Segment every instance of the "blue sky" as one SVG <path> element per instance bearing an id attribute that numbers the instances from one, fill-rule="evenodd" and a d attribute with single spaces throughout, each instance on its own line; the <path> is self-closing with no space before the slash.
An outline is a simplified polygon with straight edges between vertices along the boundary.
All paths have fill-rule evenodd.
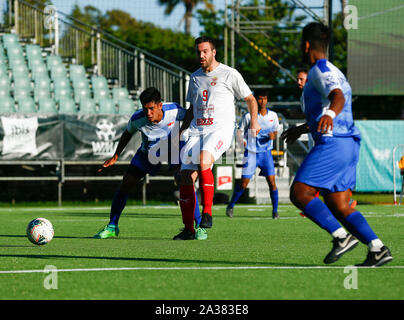
<path id="1" fill-rule="evenodd" d="M 164 8 L 158 4 L 158 0 L 149 0 L 147 1 L 141 0 L 63 0 L 52 0 L 53 4 L 57 7 L 58 11 L 68 14 L 77 2 L 81 8 L 87 5 L 92 5 L 104 12 L 111 9 L 120 9 L 128 12 L 135 18 L 139 20 L 150 22 L 162 27 L 180 31 L 184 31 L 184 25 L 182 18 L 185 10 L 183 6 L 178 6 L 170 16 L 164 15 Z M 320 6 L 323 4 L 323 0 L 302 0 L 303 3 L 308 6 Z M 196 19 L 193 19 L 191 32 L 195 36 L 199 35 L 200 28 Z M 225 4 L 225 0 L 212 0 L 217 10 L 224 9 Z M 340 1 L 338 0 L 333 0 L 333 9 L 335 13 L 341 10 Z M 321 16 L 323 14 L 321 10 L 317 10 L 316 13 Z M 204 8 L 203 3 L 197 7 L 200 8 Z M 231 4 L 231 0 L 227 0 L 227 4 Z"/>

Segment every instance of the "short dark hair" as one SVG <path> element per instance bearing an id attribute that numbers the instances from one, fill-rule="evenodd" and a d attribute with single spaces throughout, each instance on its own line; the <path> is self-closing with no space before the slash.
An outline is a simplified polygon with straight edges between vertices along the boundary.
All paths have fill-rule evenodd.
<path id="1" fill-rule="evenodd" d="M 158 103 L 161 102 L 161 95 L 159 91 L 159 90 L 154 87 L 150 87 L 146 89 L 140 94 L 139 98 L 141 102 L 142 106 L 145 106 L 147 103 L 152 102 Z"/>
<path id="2" fill-rule="evenodd" d="M 322 23 L 318 22 L 313 22 L 308 24 L 303 28 L 302 35 L 302 43 L 308 41 L 312 49 L 321 50 L 326 53 L 331 38 L 331 34 L 330 30 L 327 26 Z"/>
<path id="3" fill-rule="evenodd" d="M 308 70 L 305 68 L 299 68 L 296 73 L 296 74 L 303 73 L 304 73 L 308 74 Z"/>
<path id="4" fill-rule="evenodd" d="M 264 96 L 268 97 L 268 93 L 267 90 L 266 90 L 262 88 L 257 88 L 259 89 L 255 89 L 254 92 L 254 97 L 257 98 L 259 96 Z"/>
<path id="5" fill-rule="evenodd" d="M 201 36 L 195 39 L 195 48 L 198 44 L 202 43 L 207 42 L 211 44 L 211 48 L 214 49 L 216 49 L 215 41 L 210 37 L 206 36 Z"/>

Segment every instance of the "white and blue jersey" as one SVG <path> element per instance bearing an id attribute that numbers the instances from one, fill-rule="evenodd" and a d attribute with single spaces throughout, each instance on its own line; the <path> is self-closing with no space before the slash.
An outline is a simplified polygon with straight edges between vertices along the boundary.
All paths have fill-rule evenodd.
<path id="1" fill-rule="evenodd" d="M 306 115 L 307 124 L 308 124 L 314 141 L 317 141 L 322 134 L 317 131 L 318 122 L 330 106 L 330 102 L 328 98 L 330 92 L 336 89 L 340 89 L 344 95 L 345 101 L 343 109 L 333 120 L 333 136 L 354 136 L 359 138 L 360 134 L 358 130 L 354 125 L 352 114 L 352 93 L 351 88 L 346 78 L 342 72 L 330 62 L 325 59 L 319 59 L 309 71 L 306 85 L 304 86 L 302 100 L 302 108 Z M 330 131 L 327 135 L 331 135 Z"/>
<path id="2" fill-rule="evenodd" d="M 239 130 L 243 131 L 245 141 L 247 142 L 246 149 L 249 151 L 258 153 L 267 151 L 272 150 L 273 146 L 273 141 L 269 137 L 269 133 L 274 132 L 279 130 L 279 121 L 276 113 L 268 109 L 266 115 L 262 115 L 258 112 L 257 120 L 261 128 L 256 138 L 248 134 L 248 130 L 250 127 L 251 117 L 250 113 L 246 113 L 241 120 L 239 124 Z"/>
<path id="3" fill-rule="evenodd" d="M 248 134 L 248 130 L 250 126 L 251 116 L 249 112 L 245 114 L 239 124 L 239 128 L 244 134 L 244 138 L 246 142 L 242 172 L 242 178 L 246 178 L 251 179 L 255 173 L 257 167 L 261 169 L 260 174 L 262 176 L 270 176 L 275 175 L 275 170 L 271 151 L 273 147 L 273 140 L 270 140 L 269 133 L 279 131 L 279 121 L 276 113 L 267 109 L 267 113 L 263 115 L 259 112 L 257 118 L 261 129 L 256 138 L 252 134 Z"/>
<path id="4" fill-rule="evenodd" d="M 154 151 L 156 157 L 160 157 L 160 151 L 163 150 L 168 154 L 160 159 L 168 159 L 169 164 L 179 164 L 179 147 L 178 149 L 175 163 L 171 163 L 171 153 L 176 151 L 171 150 L 171 132 L 178 134 L 179 132 L 180 121 L 184 120 L 186 110 L 176 103 L 163 103 L 162 109 L 163 113 L 163 119 L 158 123 L 153 123 L 148 120 L 143 110 L 139 110 L 132 115 L 127 126 L 127 131 L 132 135 L 138 131 L 141 131 L 142 143 L 132 160 L 131 164 L 136 166 L 148 173 L 153 174 L 158 170 L 160 163 L 155 163 L 149 160 Z"/>
<path id="5" fill-rule="evenodd" d="M 302 107 L 313 138 L 316 143 L 304 160 L 296 174 L 295 180 L 320 189 L 322 194 L 333 192 L 341 192 L 349 189 L 353 190 L 356 182 L 356 167 L 359 159 L 360 139 L 360 132 L 354 125 L 352 113 L 352 94 L 350 86 L 342 72 L 331 63 L 324 59 L 319 59 L 310 70 L 308 74 L 308 80 L 304 88 L 302 101 L 303 103 Z M 345 103 L 342 112 L 337 115 L 333 120 L 333 130 L 324 134 L 317 132 L 317 129 L 319 120 L 330 106 L 330 101 L 327 96 L 335 89 L 340 89 L 343 93 L 345 99 Z"/>

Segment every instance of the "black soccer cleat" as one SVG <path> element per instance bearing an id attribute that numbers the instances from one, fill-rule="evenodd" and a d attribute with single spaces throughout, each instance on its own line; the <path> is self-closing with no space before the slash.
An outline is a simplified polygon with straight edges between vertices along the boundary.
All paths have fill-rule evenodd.
<path id="1" fill-rule="evenodd" d="M 277 212 L 273 212 L 272 215 L 272 219 L 279 219 L 279 214 Z"/>
<path id="2" fill-rule="evenodd" d="M 356 265 L 356 266 L 361 267 L 377 267 L 385 264 L 391 261 L 393 258 L 390 251 L 388 247 L 384 246 L 383 246 L 380 251 L 374 252 L 373 252 L 369 250 L 365 261 L 361 264 Z"/>
<path id="3" fill-rule="evenodd" d="M 212 226 L 212 216 L 210 214 L 206 213 L 202 213 L 202 217 L 200 225 L 201 228 L 211 228 Z"/>
<path id="4" fill-rule="evenodd" d="M 233 208 L 231 208 L 227 207 L 226 210 L 226 215 L 231 218 L 233 217 Z"/>
<path id="5" fill-rule="evenodd" d="M 359 242 L 356 237 L 350 234 L 348 234 L 345 238 L 341 239 L 337 238 L 332 239 L 333 244 L 333 248 L 332 249 L 324 259 L 324 263 L 326 264 L 330 264 L 335 262 L 340 259 L 343 255 L 345 253 L 355 248 Z"/>
<path id="6" fill-rule="evenodd" d="M 195 234 L 191 231 L 185 228 L 178 234 L 179 235 L 174 236 L 173 240 L 194 240 L 195 238 Z"/>

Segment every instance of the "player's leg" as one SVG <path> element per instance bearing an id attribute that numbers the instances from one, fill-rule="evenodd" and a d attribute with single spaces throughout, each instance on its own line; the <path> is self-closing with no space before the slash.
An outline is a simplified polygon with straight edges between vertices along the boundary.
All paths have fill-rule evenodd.
<path id="1" fill-rule="evenodd" d="M 131 164 L 128 169 L 124 176 L 120 186 L 118 190 L 114 194 L 111 206 L 110 213 L 110 220 L 108 224 L 93 237 L 95 238 L 102 239 L 119 236 L 118 222 L 122 212 L 125 208 L 129 193 L 132 189 L 134 185 L 144 177 L 146 173 L 139 168 Z"/>
<path id="2" fill-rule="evenodd" d="M 203 209 L 202 211 L 202 215 L 201 228 L 208 228 L 212 227 L 212 209 L 214 194 L 214 178 L 213 173 L 211 169 L 214 161 L 213 155 L 209 151 L 203 150 L 200 153 L 200 158 L 199 181 L 199 186 L 201 194 L 201 200 Z"/>
<path id="3" fill-rule="evenodd" d="M 230 128 L 226 128 L 222 130 L 213 132 L 201 137 L 201 147 L 199 169 L 199 183 L 201 194 L 203 210 L 202 213 L 202 218 L 201 227 L 206 228 L 212 228 L 212 209 L 214 194 L 214 177 L 211 169 L 213 165 L 214 161 L 218 160 L 221 156 L 230 146 L 233 140 L 234 128 Z"/>
<path id="4" fill-rule="evenodd" d="M 234 191 L 233 192 L 232 197 L 226 209 L 226 215 L 231 218 L 233 217 L 234 206 L 242 195 L 246 189 L 250 181 L 250 178 L 246 177 L 243 175 L 241 182 L 241 183 L 235 185 Z"/>
<path id="5" fill-rule="evenodd" d="M 332 213 L 325 203 L 320 200 L 316 195 L 318 189 L 300 182 L 295 181 L 292 185 L 291 190 L 291 200 L 294 205 L 304 212 L 305 216 L 309 218 L 319 226 L 328 232 L 333 238 L 333 246 L 331 250 L 324 259 L 324 263 L 329 264 L 337 261 L 345 253 L 353 249 L 358 244 L 358 240 L 344 229 Z"/>
<path id="6" fill-rule="evenodd" d="M 392 260 L 392 256 L 390 251 L 377 236 L 361 213 L 350 206 L 349 201 L 351 194 L 350 190 L 347 191 L 331 193 L 325 196 L 324 199 L 327 205 L 334 214 L 345 227 L 352 234 L 369 248 L 368 256 L 362 265 L 365 266 L 380 266 Z"/>
<path id="7" fill-rule="evenodd" d="M 257 164 L 261 169 L 260 175 L 265 177 L 269 187 L 270 192 L 270 196 L 273 209 L 272 212 L 272 218 L 275 219 L 279 218 L 278 209 L 278 191 L 275 180 L 275 168 L 272 155 L 270 150 L 266 151 L 268 152 L 263 152 L 258 154 Z"/>
<path id="8" fill-rule="evenodd" d="M 256 153 L 250 152 L 247 150 L 245 150 L 244 155 L 242 171 L 242 180 L 240 184 L 236 184 L 233 192 L 232 197 L 226 209 L 226 216 L 233 217 L 234 206 L 242 195 L 247 187 L 251 179 L 254 175 L 256 170 L 257 164 Z"/>

